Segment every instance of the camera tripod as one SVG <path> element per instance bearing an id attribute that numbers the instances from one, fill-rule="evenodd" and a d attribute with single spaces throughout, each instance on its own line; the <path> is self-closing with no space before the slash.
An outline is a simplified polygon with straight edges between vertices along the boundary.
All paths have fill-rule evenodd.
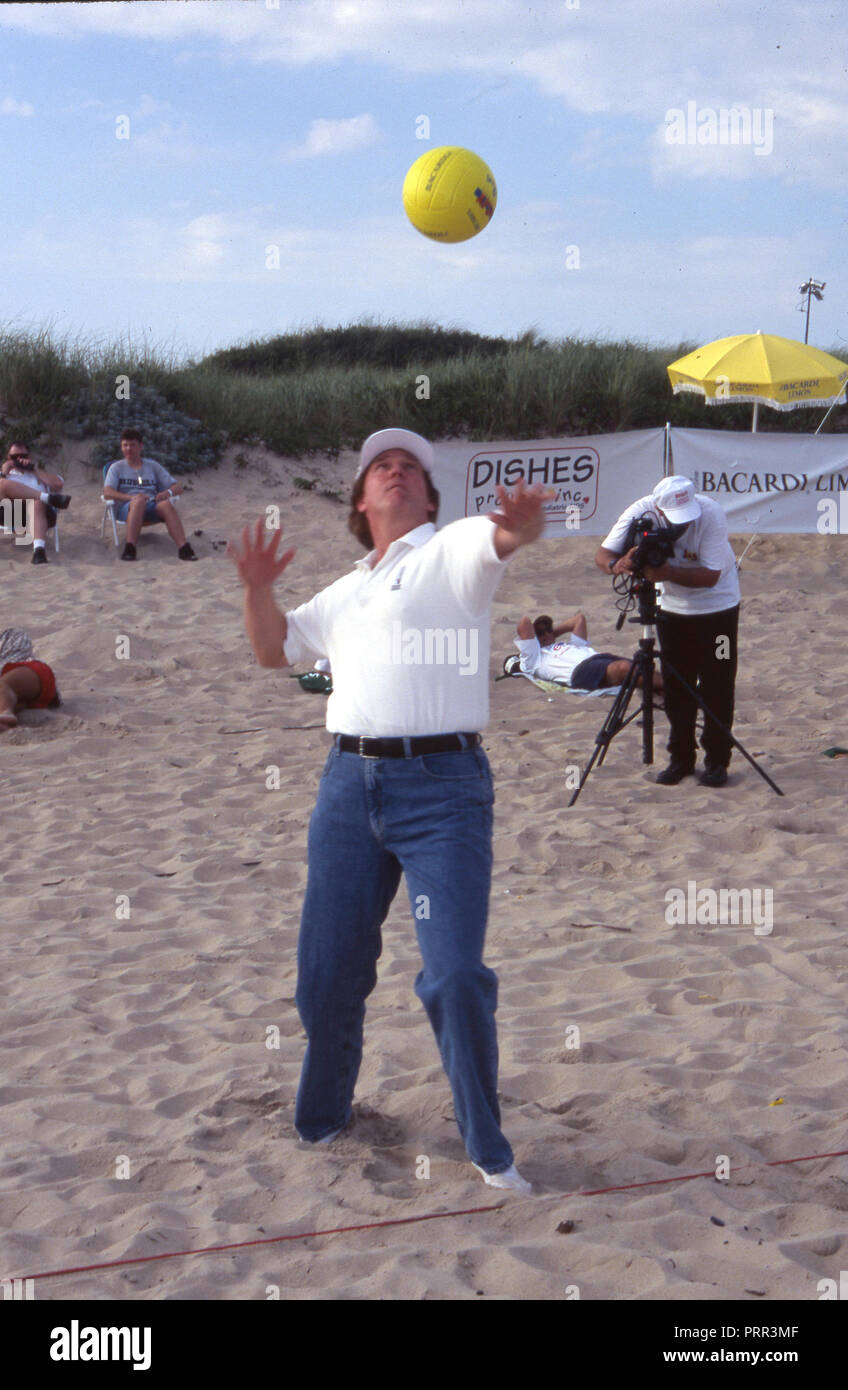
<path id="1" fill-rule="evenodd" d="M 642 713 L 642 761 L 646 764 L 653 764 L 654 695 L 653 680 L 656 665 L 654 629 L 657 615 L 655 583 L 637 575 L 633 577 L 627 596 L 635 595 L 639 611 L 638 617 L 628 621 L 641 623 L 642 631 L 629 673 L 614 699 L 613 704 L 596 738 L 594 750 L 579 783 L 568 803 L 568 808 L 574 805 L 596 762 L 601 767 L 612 738 Z M 666 659 L 665 668 L 696 701 L 706 717 L 710 717 L 778 796 L 784 795 L 781 790 L 722 722 L 715 717 L 700 696 Z M 641 706 L 628 715 L 627 711 L 641 676 Z M 617 631 L 623 624 L 626 616 L 623 611 L 617 623 Z"/>

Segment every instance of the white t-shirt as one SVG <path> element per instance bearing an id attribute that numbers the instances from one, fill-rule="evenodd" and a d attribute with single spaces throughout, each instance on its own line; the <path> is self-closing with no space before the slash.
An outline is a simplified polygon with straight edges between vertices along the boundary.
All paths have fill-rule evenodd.
<path id="1" fill-rule="evenodd" d="M 508 562 L 499 560 L 494 545 L 495 525 L 486 517 L 457 520 L 437 532 L 431 522 L 418 527 L 392 543 L 379 563 L 372 568 L 375 551 L 356 563 L 354 570 L 288 614 L 284 657 L 292 665 L 328 657 L 335 687 L 327 702 L 327 728 L 334 732 L 371 737 L 428 735 L 459 731 L 480 731 L 487 725 L 491 603 Z"/>
<path id="2" fill-rule="evenodd" d="M 39 494 L 52 490 L 40 480 L 34 470 L 11 469 L 6 476 L 7 480 L 17 482 Z M 65 481 L 60 476 L 60 486 Z"/>
<path id="3" fill-rule="evenodd" d="M 152 500 L 161 492 L 170 488 L 176 481 L 164 467 L 155 460 L 142 458 L 137 469 L 124 459 L 117 460 L 109 466 L 102 485 L 124 493 L 129 496 L 144 492 Z"/>
<path id="4" fill-rule="evenodd" d="M 734 554 L 729 542 L 727 521 L 722 507 L 707 495 L 694 494 L 701 507 L 701 515 L 689 524 L 675 544 L 672 563 L 691 568 L 698 567 L 719 571 L 719 578 L 713 587 L 689 588 L 666 580 L 657 585 L 658 605 L 664 612 L 688 615 L 702 613 L 719 612 L 736 606 L 740 601 L 740 590 Z M 602 547 L 618 554 L 624 554 L 626 536 L 631 522 L 646 514 L 651 515 L 657 527 L 668 526 L 650 494 L 635 502 L 623 512 L 603 542 Z"/>
<path id="5" fill-rule="evenodd" d="M 597 653 L 586 640 L 571 633 L 566 641 L 558 640 L 543 647 L 535 636 L 527 639 L 515 638 L 515 644 L 521 655 L 520 668 L 523 673 L 543 680 L 571 682 L 571 675 L 578 665 Z"/>

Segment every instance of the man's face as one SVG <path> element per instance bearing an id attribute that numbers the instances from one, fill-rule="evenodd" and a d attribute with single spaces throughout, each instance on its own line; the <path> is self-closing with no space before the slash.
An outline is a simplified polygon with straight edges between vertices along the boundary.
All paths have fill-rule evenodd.
<path id="1" fill-rule="evenodd" d="M 411 519 L 411 526 L 424 524 L 435 510 L 435 505 L 429 498 L 424 470 L 421 464 L 413 455 L 402 449 L 390 449 L 379 455 L 372 461 L 365 475 L 362 495 L 356 506 L 370 522 L 373 516 L 403 516 Z"/>
<path id="2" fill-rule="evenodd" d="M 142 452 L 142 447 L 140 441 L 133 439 L 123 439 L 121 442 L 121 447 L 124 458 L 131 466 L 137 468 L 141 462 Z"/>
<path id="3" fill-rule="evenodd" d="M 674 526 L 680 536 L 691 523 L 690 522 L 680 523 L 673 523 L 662 509 L 658 507 L 656 509 L 662 521 L 663 525 L 670 528 Z"/>
<path id="4" fill-rule="evenodd" d="M 17 470 L 28 470 L 31 466 L 31 461 L 28 449 L 22 445 L 12 445 L 7 456 Z"/>

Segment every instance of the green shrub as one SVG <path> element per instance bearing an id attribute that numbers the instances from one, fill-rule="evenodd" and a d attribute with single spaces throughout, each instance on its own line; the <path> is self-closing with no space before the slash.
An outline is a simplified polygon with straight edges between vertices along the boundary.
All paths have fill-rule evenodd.
<path id="1" fill-rule="evenodd" d="M 3 446 L 15 436 L 31 440 L 63 430 L 75 438 L 92 438 L 94 465 L 119 457 L 119 431 L 131 423 L 143 429 L 145 452 L 178 473 L 215 463 L 225 440 L 263 444 L 279 452 L 299 457 L 357 447 L 371 431 L 391 425 L 413 429 L 431 438 L 524 439 L 586 435 L 665 425 L 750 430 L 751 405 L 706 406 L 696 394 L 672 395 L 666 365 L 692 349 L 692 343 L 666 347 L 639 343 L 567 339 L 557 342 L 541 341 L 532 330 L 511 340 L 432 326 L 365 323 L 332 329 L 316 327 L 216 353 L 199 361 L 178 362 L 174 351 L 135 345 L 55 341 L 47 329 L 31 333 L 0 329 L 0 403 L 15 422 L 0 423 Z M 758 418 L 760 431 L 812 433 L 823 418 L 821 409 L 778 412 L 763 407 Z M 848 429 L 848 406 L 833 410 L 825 427 L 829 433 Z M 118 399 L 128 383 L 130 400 Z"/>

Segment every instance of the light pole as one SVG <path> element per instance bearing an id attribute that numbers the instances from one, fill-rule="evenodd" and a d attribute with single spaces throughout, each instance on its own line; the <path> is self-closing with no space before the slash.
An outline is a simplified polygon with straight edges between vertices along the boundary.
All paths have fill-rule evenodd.
<path id="1" fill-rule="evenodd" d="M 806 311 L 805 337 L 804 342 L 808 343 L 809 324 L 811 299 L 814 295 L 817 300 L 821 301 L 824 298 L 821 292 L 825 287 L 826 282 L 819 282 L 811 277 L 808 281 L 799 288 L 799 292 L 807 296 Z"/>

